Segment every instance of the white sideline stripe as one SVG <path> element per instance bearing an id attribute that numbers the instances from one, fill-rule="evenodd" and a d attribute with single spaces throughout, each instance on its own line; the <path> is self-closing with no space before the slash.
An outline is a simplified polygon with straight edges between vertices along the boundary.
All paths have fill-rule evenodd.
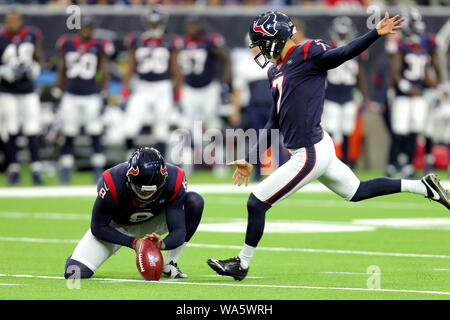
<path id="1" fill-rule="evenodd" d="M 427 294 L 450 295 L 450 292 L 440 291 L 413 290 L 397 289 L 376 289 L 362 288 L 340 287 L 329 287 L 307 286 L 272 285 L 244 284 L 220 283 L 183 282 L 165 281 L 151 281 L 132 279 L 96 278 L 91 278 L 86 281 L 97 281 L 128 282 L 141 283 L 164 284 L 189 285 L 206 286 L 217 286 L 224 287 L 222 286 L 237 287 L 260 288 L 275 288 L 298 289 L 334 290 L 358 291 L 377 292 L 386 292 L 409 293 Z M 0 277 L 34 278 L 43 279 L 47 279 L 66 280 L 63 276 L 39 276 L 20 274 L 0 274 Z"/>
<path id="2" fill-rule="evenodd" d="M 327 271 L 323 271 L 325 272 L 320 272 L 318 273 L 325 274 L 339 274 L 356 275 L 382 275 L 382 273 L 366 273 L 350 272 L 339 272 Z"/>
<path id="3" fill-rule="evenodd" d="M 32 187 L 10 187 L 0 188 L 0 198 L 28 198 L 51 197 L 93 197 L 97 194 L 95 185 L 86 185 L 84 186 L 54 186 Z M 228 193 L 233 194 L 249 194 L 257 184 L 251 182 L 248 187 L 242 186 L 240 187 L 233 185 L 230 178 L 230 183 L 210 184 L 190 184 L 188 189 L 204 194 L 224 194 Z M 313 182 L 302 188 L 299 192 L 304 193 L 331 193 L 331 191 L 321 184 L 317 182 Z M 446 189 L 450 189 L 450 180 L 443 181 L 440 182 Z"/>
<path id="4" fill-rule="evenodd" d="M 433 271 L 450 271 L 450 269 L 442 268 L 437 268 L 433 269 Z"/>
<path id="5" fill-rule="evenodd" d="M 22 284 L 16 284 L 4 283 L 0 283 L 0 286 L 22 286 Z"/>
<path id="6" fill-rule="evenodd" d="M 405 253 L 397 253 L 381 252 L 365 251 L 343 250 L 321 249 L 299 248 L 266 247 L 258 247 L 258 251 L 293 252 L 318 253 L 350 254 L 361 255 L 388 256 L 401 257 L 428 258 L 450 259 L 450 255 L 421 254 Z M 25 238 L 27 237 L 0 237 L 0 241 L 9 242 L 23 242 L 46 243 L 78 243 L 79 240 L 63 239 Z M 242 246 L 230 245 L 205 244 L 195 243 L 188 243 L 188 247 L 200 248 L 227 249 L 238 250 L 242 249 Z"/>
<path id="7" fill-rule="evenodd" d="M 215 274 L 210 275 L 201 275 L 201 277 L 207 277 L 220 278 L 224 276 L 222 276 L 217 274 Z M 266 277 L 252 276 L 246 276 L 246 279 L 263 279 Z"/>

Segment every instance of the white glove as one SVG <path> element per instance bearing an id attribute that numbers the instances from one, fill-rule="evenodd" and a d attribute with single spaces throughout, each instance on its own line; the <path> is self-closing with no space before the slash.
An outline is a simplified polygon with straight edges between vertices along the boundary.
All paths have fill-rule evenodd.
<path id="1" fill-rule="evenodd" d="M 8 65 L 2 65 L 4 66 L 0 66 L 0 77 L 7 81 L 7 82 L 12 83 L 16 80 L 16 73 L 13 67 L 12 67 Z"/>
<path id="2" fill-rule="evenodd" d="M 41 71 L 41 67 L 39 63 L 35 61 L 31 64 L 29 74 L 31 80 L 35 80 L 39 75 Z"/>

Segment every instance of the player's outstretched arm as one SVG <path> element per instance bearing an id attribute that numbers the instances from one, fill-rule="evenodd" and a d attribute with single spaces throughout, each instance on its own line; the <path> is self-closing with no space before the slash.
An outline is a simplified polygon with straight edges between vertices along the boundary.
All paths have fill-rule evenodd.
<path id="1" fill-rule="evenodd" d="M 332 69 L 337 67 L 346 61 L 351 59 L 357 56 L 363 52 L 381 36 L 384 36 L 390 34 L 395 34 L 397 30 L 402 28 L 401 23 L 406 20 L 397 15 L 390 19 L 387 11 L 385 17 L 377 24 L 376 28 L 361 36 L 353 40 L 344 46 L 329 50 L 327 50 L 316 58 L 316 63 L 318 67 L 325 70 Z"/>

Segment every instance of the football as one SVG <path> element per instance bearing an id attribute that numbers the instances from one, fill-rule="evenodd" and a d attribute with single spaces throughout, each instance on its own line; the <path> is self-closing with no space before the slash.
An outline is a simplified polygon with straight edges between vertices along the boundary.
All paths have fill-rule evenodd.
<path id="1" fill-rule="evenodd" d="M 145 280 L 150 281 L 157 281 L 160 277 L 163 270 L 163 259 L 162 255 L 160 251 L 152 241 L 148 240 L 144 240 L 140 246 L 137 253 L 136 258 L 136 264 L 139 272 Z"/>

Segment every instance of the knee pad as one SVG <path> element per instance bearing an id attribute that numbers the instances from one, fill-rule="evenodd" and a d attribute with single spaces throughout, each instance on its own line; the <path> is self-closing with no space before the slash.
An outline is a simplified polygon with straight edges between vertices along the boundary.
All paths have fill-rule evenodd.
<path id="1" fill-rule="evenodd" d="M 66 261 L 64 277 L 67 279 L 72 278 L 76 279 L 77 278 L 83 279 L 90 278 L 94 273 L 94 272 L 82 263 L 78 261 L 71 259 L 70 255 Z"/>

